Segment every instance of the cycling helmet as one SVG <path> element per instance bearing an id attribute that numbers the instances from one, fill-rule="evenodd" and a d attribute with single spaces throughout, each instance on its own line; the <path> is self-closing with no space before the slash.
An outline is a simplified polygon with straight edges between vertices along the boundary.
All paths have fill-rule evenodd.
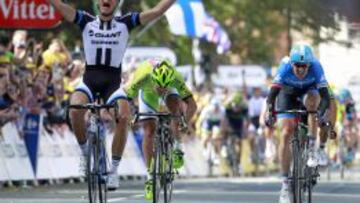
<path id="1" fill-rule="evenodd" d="M 210 100 L 210 104 L 215 107 L 219 107 L 221 104 L 220 100 L 217 98 L 213 98 Z"/>
<path id="2" fill-rule="evenodd" d="M 291 50 L 290 53 L 290 61 L 292 64 L 299 63 L 304 64 L 308 64 L 312 62 L 314 57 L 313 54 L 311 47 L 308 45 L 302 44 L 298 44 L 300 45 L 294 45 Z"/>
<path id="3" fill-rule="evenodd" d="M 347 100 L 351 100 L 352 98 L 351 92 L 347 89 L 343 88 L 344 89 L 340 89 L 338 95 L 339 99 L 341 103 L 345 102 Z"/>
<path id="4" fill-rule="evenodd" d="M 232 102 L 235 104 L 242 104 L 243 100 L 243 96 L 242 93 L 238 92 L 234 94 Z"/>
<path id="5" fill-rule="evenodd" d="M 222 104 L 220 100 L 221 99 L 219 99 L 215 97 L 211 99 L 210 102 L 210 110 L 212 111 L 216 111 L 221 108 Z"/>
<path id="6" fill-rule="evenodd" d="M 152 74 L 152 79 L 161 87 L 167 87 L 174 79 L 174 75 L 175 71 L 173 66 L 169 62 L 165 60 L 161 60 L 161 61 L 157 63 L 154 67 Z"/>

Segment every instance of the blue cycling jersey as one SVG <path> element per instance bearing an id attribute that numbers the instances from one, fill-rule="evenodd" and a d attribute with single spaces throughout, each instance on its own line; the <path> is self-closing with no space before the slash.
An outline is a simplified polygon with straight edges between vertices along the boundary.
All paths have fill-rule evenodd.
<path id="1" fill-rule="evenodd" d="M 279 66 L 278 71 L 274 79 L 273 83 L 279 85 L 283 85 L 292 87 L 297 88 L 301 90 L 308 90 L 314 88 L 316 88 L 327 87 L 328 85 L 322 66 L 319 61 L 315 59 L 310 65 L 309 70 L 307 74 L 304 78 L 300 78 L 298 77 L 294 74 L 292 66 L 288 57 L 285 57 L 281 62 Z"/>

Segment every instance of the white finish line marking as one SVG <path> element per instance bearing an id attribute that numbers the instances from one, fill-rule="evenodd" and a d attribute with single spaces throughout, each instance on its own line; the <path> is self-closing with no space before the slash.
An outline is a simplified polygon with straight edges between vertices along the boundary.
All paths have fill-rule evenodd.
<path id="1" fill-rule="evenodd" d="M 43 203 L 50 203 L 48 202 L 57 203 L 64 203 L 68 202 L 75 203 L 87 203 L 89 200 L 78 198 L 26 198 L 22 199 L 6 198 L 1 198 L 0 203 L 26 203 L 30 202 Z M 207 195 L 211 194 L 213 195 L 226 194 L 230 195 L 235 193 L 228 191 L 198 191 L 182 190 L 180 191 L 174 191 L 174 194 L 194 194 L 203 195 L 201 194 Z M 360 198 L 360 194 L 344 194 L 338 193 L 340 194 L 318 193 L 314 193 L 314 196 L 322 197 L 341 198 L 356 198 L 356 199 Z M 277 196 L 280 194 L 277 192 L 245 192 L 239 191 L 235 194 L 240 195 L 249 195 L 254 196 L 252 195 L 260 196 L 258 195 L 265 196 Z M 108 201 L 110 203 L 122 202 L 126 202 L 132 199 L 137 198 L 143 198 L 144 194 L 136 194 L 138 195 L 133 195 L 129 197 L 109 198 Z"/>
<path id="2" fill-rule="evenodd" d="M 130 198 L 126 198 L 124 197 L 122 198 L 114 198 L 108 199 L 108 202 L 111 203 L 117 202 L 129 199 Z"/>

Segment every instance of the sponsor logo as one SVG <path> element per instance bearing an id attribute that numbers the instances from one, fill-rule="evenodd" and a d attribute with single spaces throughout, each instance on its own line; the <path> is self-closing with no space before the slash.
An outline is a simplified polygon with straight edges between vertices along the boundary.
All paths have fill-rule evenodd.
<path id="1" fill-rule="evenodd" d="M 96 45 L 117 45 L 120 43 L 117 41 L 99 41 L 93 40 L 92 39 L 91 44 Z"/>
<path id="2" fill-rule="evenodd" d="M 89 30 L 89 35 L 90 37 L 101 38 L 113 38 L 120 37 L 121 33 L 121 31 L 116 32 L 112 33 L 108 33 L 96 32 L 92 31 L 94 30 Z"/>
<path id="3" fill-rule="evenodd" d="M 89 30 L 89 35 L 90 37 L 94 36 L 94 31 L 93 30 Z"/>
<path id="4" fill-rule="evenodd" d="M 13 28 L 36 29 L 40 29 L 51 28 L 59 24 L 62 17 L 60 13 L 55 10 L 46 0 L 0 0 L 0 28 L 7 28 L 11 29 Z"/>

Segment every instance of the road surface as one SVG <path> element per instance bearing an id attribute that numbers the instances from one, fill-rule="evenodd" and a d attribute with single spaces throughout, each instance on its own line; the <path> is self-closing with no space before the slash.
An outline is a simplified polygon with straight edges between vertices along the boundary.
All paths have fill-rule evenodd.
<path id="1" fill-rule="evenodd" d="M 272 176 L 267 178 L 224 178 L 202 179 L 197 178 L 191 179 L 178 179 L 175 186 L 174 203 L 198 203 L 200 202 L 213 203 L 277 203 L 280 187 L 280 179 Z M 87 192 L 85 183 L 79 183 L 77 184 L 70 184 L 23 188 L 4 188 L 0 189 L 0 203 L 77 203 L 88 202 L 86 198 Z M 360 202 L 360 179 L 350 177 L 345 180 L 340 180 L 334 177 L 332 181 L 323 180 L 316 186 L 314 196 L 314 202 L 319 203 L 353 203 Z M 135 203 L 146 202 L 143 198 L 143 181 L 135 180 L 137 181 L 122 181 L 120 190 L 110 193 L 108 202 L 111 203 Z"/>

